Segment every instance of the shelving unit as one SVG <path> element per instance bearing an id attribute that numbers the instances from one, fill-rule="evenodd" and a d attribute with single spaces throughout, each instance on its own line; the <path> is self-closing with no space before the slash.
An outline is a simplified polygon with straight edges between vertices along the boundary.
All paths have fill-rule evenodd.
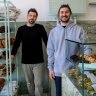
<path id="1" fill-rule="evenodd" d="M 16 64 L 12 64 L 11 61 L 10 57 L 11 55 L 11 51 L 12 43 L 14 42 L 14 38 L 16 34 L 16 19 L 10 17 L 10 13 L 9 8 L 12 7 L 10 8 L 15 8 L 15 6 L 9 1 L 4 0 L 0 0 L 0 6 L 1 10 L 2 8 L 4 9 L 3 14 L 4 15 L 0 14 L 0 26 L 4 26 L 3 31 L 1 29 L 0 36 L 1 43 L 0 52 L 2 60 L 1 58 L 0 61 L 1 66 L 5 66 L 4 67 L 0 69 L 0 72 L 3 72 L 0 77 L 1 78 L 3 78 L 5 80 L 0 92 L 0 96 L 14 96 L 14 95 L 16 96 L 18 89 L 18 62 L 17 58 L 14 62 Z M 15 76 L 16 78 L 15 79 L 13 78 L 14 76 L 13 77 L 14 73 L 17 76 Z M 5 58 L 2 57 L 2 53 L 3 55 L 5 54 Z M 3 53 L 4 51 L 5 53 Z M 4 73 L 5 71 L 5 75 Z"/>

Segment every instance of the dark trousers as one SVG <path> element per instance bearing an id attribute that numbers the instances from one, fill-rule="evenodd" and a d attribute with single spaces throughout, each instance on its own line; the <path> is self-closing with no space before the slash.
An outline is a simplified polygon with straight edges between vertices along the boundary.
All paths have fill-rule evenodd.
<path id="1" fill-rule="evenodd" d="M 62 96 L 61 93 L 61 77 L 55 76 L 55 80 L 56 92 L 56 96 Z"/>

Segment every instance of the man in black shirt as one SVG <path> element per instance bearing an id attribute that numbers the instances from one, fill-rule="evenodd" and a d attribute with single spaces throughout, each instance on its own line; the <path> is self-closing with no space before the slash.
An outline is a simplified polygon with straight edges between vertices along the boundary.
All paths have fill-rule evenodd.
<path id="1" fill-rule="evenodd" d="M 38 11 L 37 13 L 36 9 L 32 8 L 28 10 L 27 18 L 28 20 L 27 24 L 20 27 L 18 29 L 15 40 L 12 50 L 11 55 L 11 61 L 13 61 L 17 52 L 18 49 L 20 45 L 21 42 L 22 44 L 22 62 L 21 60 L 23 70 L 25 75 L 25 78 L 26 80 L 29 93 L 30 96 L 43 96 L 42 79 L 42 66 L 43 68 L 42 64 L 44 61 L 43 57 L 42 42 L 42 38 L 44 42 L 47 47 L 47 35 L 45 30 L 43 26 L 44 25 L 37 24 L 35 23 L 38 16 Z"/>

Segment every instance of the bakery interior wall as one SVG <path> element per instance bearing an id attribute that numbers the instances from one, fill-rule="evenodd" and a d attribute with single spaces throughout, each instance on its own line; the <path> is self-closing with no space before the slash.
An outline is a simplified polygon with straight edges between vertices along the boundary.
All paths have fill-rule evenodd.
<path id="1" fill-rule="evenodd" d="M 38 23 L 43 24 L 48 34 L 49 34 L 49 31 L 56 25 L 56 21 L 54 17 L 50 16 L 49 17 L 48 6 L 48 0 L 39 0 L 41 1 L 35 0 L 10 0 L 19 10 L 20 8 L 21 13 L 17 20 L 17 28 L 22 25 L 25 24 L 26 24 L 26 20 L 27 20 L 26 18 L 28 9 L 31 8 L 36 8 L 39 14 L 37 21 Z M 83 15 L 77 17 L 77 23 L 82 26 L 87 30 L 89 36 L 92 38 L 96 36 L 96 11 L 95 13 L 96 9 L 96 5 L 89 5 L 89 0 L 87 0 L 87 13 Z M 44 87 L 44 91 L 48 91 L 49 87 L 50 87 L 49 84 L 48 74 L 47 65 L 47 59 L 46 50 L 45 46 L 43 46 L 44 50 L 44 56 L 45 60 L 44 67 L 44 73 L 43 71 L 44 75 L 43 79 L 44 81 L 43 85 Z M 20 90 L 21 95 L 23 91 L 23 93 L 24 93 L 28 92 L 26 90 L 26 85 L 23 73 L 21 69 L 23 68 L 21 68 L 20 59 L 19 62 L 19 67 L 20 65 L 19 70 L 20 68 L 19 73 L 20 73 L 19 76 Z"/>
<path id="2" fill-rule="evenodd" d="M 36 0 L 24 0 L 26 1 L 22 0 L 10 0 L 15 6 L 21 10 L 21 13 L 18 19 L 16 20 L 20 22 L 24 21 L 22 22 L 26 21 L 27 17 L 26 19 L 27 12 L 29 8 L 36 8 L 39 14 L 38 19 L 38 21 L 54 21 L 55 19 L 53 17 L 49 16 L 49 3 L 48 5 L 49 0 L 38 0 L 40 1 Z M 96 0 L 86 0 L 87 2 L 86 1 L 87 5 L 87 10 L 86 14 L 82 15 L 83 16 L 78 16 L 78 18 L 76 19 L 81 20 L 87 20 L 85 21 L 90 20 L 96 20 L 96 11 L 95 13 L 96 9 L 96 4 L 92 5 L 89 5 L 89 3 L 90 1 L 94 1 Z"/>

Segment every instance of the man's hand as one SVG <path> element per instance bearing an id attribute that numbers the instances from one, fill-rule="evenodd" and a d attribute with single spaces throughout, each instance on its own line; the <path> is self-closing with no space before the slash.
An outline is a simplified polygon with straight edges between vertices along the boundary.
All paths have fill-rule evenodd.
<path id="1" fill-rule="evenodd" d="M 49 71 L 49 76 L 51 80 L 54 80 L 55 76 L 54 72 L 53 71 Z"/>

